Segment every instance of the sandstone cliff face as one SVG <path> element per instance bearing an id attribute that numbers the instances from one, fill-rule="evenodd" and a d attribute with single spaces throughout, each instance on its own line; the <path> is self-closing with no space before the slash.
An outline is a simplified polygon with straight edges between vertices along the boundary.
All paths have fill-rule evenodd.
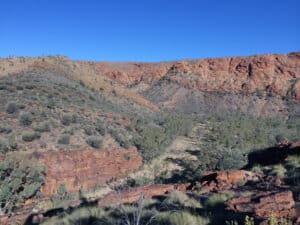
<path id="1" fill-rule="evenodd" d="M 225 93 L 252 93 L 256 91 L 265 91 L 271 94 L 282 96 L 288 96 L 300 100 L 299 90 L 300 66 L 300 53 L 291 53 L 286 55 L 273 54 L 244 57 L 235 57 L 195 60 L 187 60 L 174 62 L 156 63 L 90 63 L 90 66 L 95 67 L 100 74 L 108 77 L 127 86 L 134 86 L 142 83 L 151 85 L 163 78 L 176 83 L 183 87 L 200 91 L 215 91 Z"/>
<path id="2" fill-rule="evenodd" d="M 174 64 L 169 72 L 169 79 L 187 88 L 203 91 L 214 91 L 236 93 L 252 93 L 258 90 L 262 90 L 275 95 L 282 96 L 290 95 L 295 99 L 300 100 L 298 95 L 299 90 L 291 90 L 298 88 L 298 82 L 297 78 L 300 78 L 300 53 L 292 53 L 287 55 L 267 55 L 244 57 L 225 58 L 178 62 Z"/>
<path id="3" fill-rule="evenodd" d="M 166 74 L 172 65 L 172 62 L 160 63 L 117 63 L 101 62 L 99 63 L 91 63 L 91 65 L 96 68 L 99 73 L 126 86 L 130 86 L 138 84 L 142 82 L 146 84 L 150 84 L 156 81 Z"/>
<path id="4" fill-rule="evenodd" d="M 139 168 L 142 163 L 142 159 L 135 148 L 124 150 L 105 150 L 107 149 L 95 150 L 70 151 L 50 152 L 40 153 L 39 158 L 40 162 L 46 165 L 47 169 L 47 173 L 45 185 L 41 189 L 42 193 L 49 195 L 55 194 L 57 190 L 62 183 L 66 184 L 68 191 L 78 191 L 82 188 L 92 188 L 99 184 L 104 184 L 109 181 L 123 177 L 129 173 Z"/>
<path id="5" fill-rule="evenodd" d="M 170 69 L 166 75 L 156 82 L 149 88 L 143 92 L 144 97 L 162 108 L 166 108 L 172 110 L 182 113 L 215 113 L 222 114 L 226 113 L 243 112 L 249 114 L 263 116 L 297 116 L 300 112 L 299 102 L 300 62 L 300 53 L 294 53 L 286 55 L 268 55 L 245 57 L 214 59 L 210 59 L 176 62 Z"/>

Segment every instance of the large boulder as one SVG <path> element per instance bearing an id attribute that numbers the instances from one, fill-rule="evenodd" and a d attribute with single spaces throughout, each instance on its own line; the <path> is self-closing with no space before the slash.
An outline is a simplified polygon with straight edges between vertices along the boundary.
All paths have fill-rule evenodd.
<path id="1" fill-rule="evenodd" d="M 277 191 L 260 192 L 252 196 L 248 197 L 242 197 L 234 198 L 226 202 L 227 209 L 240 213 L 251 213 L 257 218 L 267 219 L 271 216 L 278 218 L 286 217 L 291 218 L 295 217 L 295 203 L 292 192 L 289 190 L 281 190 Z"/>
<path id="2" fill-rule="evenodd" d="M 228 171 L 222 171 L 210 172 L 205 175 L 200 181 L 201 182 L 197 182 L 193 189 L 201 189 L 202 191 L 206 191 L 208 192 L 213 191 L 217 191 L 229 189 L 237 186 L 240 184 L 244 184 L 248 182 L 249 181 L 258 181 L 260 178 L 260 176 L 250 171 L 242 170 L 230 170 Z"/>

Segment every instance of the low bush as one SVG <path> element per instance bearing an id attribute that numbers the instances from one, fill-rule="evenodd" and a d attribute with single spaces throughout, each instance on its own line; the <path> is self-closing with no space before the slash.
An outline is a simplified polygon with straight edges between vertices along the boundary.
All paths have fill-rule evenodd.
<path id="1" fill-rule="evenodd" d="M 64 114 L 61 119 L 61 123 L 66 126 L 69 126 L 72 122 L 72 116 L 68 114 Z"/>
<path id="2" fill-rule="evenodd" d="M 8 114 L 12 114 L 16 112 L 18 108 L 15 102 L 9 102 L 6 106 L 6 111 Z"/>
<path id="3" fill-rule="evenodd" d="M 8 144 L 10 152 L 11 151 L 17 150 L 18 146 L 18 144 L 16 140 L 14 135 L 10 135 L 8 139 Z"/>
<path id="4" fill-rule="evenodd" d="M 0 90 L 6 90 L 6 84 L 4 83 L 0 83 Z"/>
<path id="5" fill-rule="evenodd" d="M 102 138 L 98 136 L 90 136 L 92 137 L 88 137 L 86 141 L 87 144 L 94 148 L 98 148 L 97 149 L 101 147 L 102 145 Z"/>
<path id="6" fill-rule="evenodd" d="M 283 165 L 282 164 L 278 164 L 278 165 L 273 166 L 271 173 L 271 175 L 276 176 L 280 178 L 284 178 L 287 172 L 287 171 Z"/>
<path id="7" fill-rule="evenodd" d="M 12 128 L 7 126 L 4 126 L 0 125 L 0 133 L 3 133 L 8 134 L 12 132 Z"/>
<path id="8" fill-rule="evenodd" d="M 139 136 L 136 136 L 131 139 L 132 144 L 134 144 L 141 152 L 144 160 L 150 160 L 156 157 L 163 152 L 164 148 L 168 146 L 177 136 L 187 136 L 192 128 L 193 124 L 193 118 L 186 118 L 182 116 L 174 115 L 170 115 L 159 119 L 156 124 L 146 125 L 142 122 L 138 121 L 136 123 L 136 129 L 139 133 Z"/>
<path id="9" fill-rule="evenodd" d="M 183 208 L 202 208 L 200 201 L 194 199 L 190 197 L 186 194 L 182 192 L 177 191 L 173 191 L 164 201 L 163 204 L 167 205 L 168 208 L 178 209 Z"/>
<path id="10" fill-rule="evenodd" d="M 100 134 L 103 136 L 106 134 L 106 128 L 102 121 L 97 121 L 95 125 L 95 130 Z"/>
<path id="11" fill-rule="evenodd" d="M 70 117 L 72 117 L 71 122 L 73 123 L 77 123 L 79 121 L 79 117 L 75 114 L 71 114 L 73 115 Z"/>
<path id="12" fill-rule="evenodd" d="M 22 140 L 28 142 L 30 142 L 36 139 L 38 139 L 42 136 L 37 132 L 27 131 L 26 133 L 25 131 L 22 135 Z"/>
<path id="13" fill-rule="evenodd" d="M 51 201 L 53 205 L 53 207 L 61 207 L 68 204 L 68 201 L 74 199 L 74 195 L 71 193 L 69 193 L 65 184 L 66 183 L 64 183 L 59 186 L 59 187 L 56 194 L 51 197 Z"/>
<path id="14" fill-rule="evenodd" d="M 22 125 L 25 126 L 30 126 L 32 124 L 33 120 L 33 116 L 31 112 L 25 112 L 21 113 L 19 120 Z"/>
<path id="15" fill-rule="evenodd" d="M 5 141 L 5 140 L 1 138 L 0 141 L 0 151 L 1 153 L 5 153 L 9 151 L 13 151 L 17 149 L 18 145 L 15 139 L 15 136 L 14 135 L 10 135 L 7 141 Z"/>
<path id="16" fill-rule="evenodd" d="M 213 194 L 206 202 L 206 206 L 210 208 L 214 208 L 224 204 L 224 202 L 228 200 L 232 196 L 230 196 L 226 194 Z"/>
<path id="17" fill-rule="evenodd" d="M 47 122 L 43 122 L 45 123 L 42 123 L 38 125 L 34 128 L 35 131 L 43 133 L 41 132 L 49 132 L 51 131 L 50 124 Z"/>
<path id="18" fill-rule="evenodd" d="M 85 126 L 84 129 L 85 134 L 89 136 L 94 135 L 95 135 L 95 129 L 93 127 L 89 126 Z"/>
<path id="19" fill-rule="evenodd" d="M 0 140 L 0 152 L 3 153 L 7 153 L 5 152 L 9 151 L 9 149 L 8 145 L 5 140 L 1 139 Z"/>
<path id="20" fill-rule="evenodd" d="M 176 212 L 177 211 L 173 212 L 167 212 L 160 215 L 157 220 L 158 220 L 158 223 L 156 224 L 173 225 L 206 225 L 210 223 L 210 222 L 209 218 L 192 214 L 186 211 Z"/>
<path id="21" fill-rule="evenodd" d="M 131 146 L 130 142 L 126 137 L 121 131 L 114 130 L 110 129 L 112 130 L 109 130 L 109 132 L 114 139 L 115 139 L 117 143 L 118 142 L 121 147 L 125 148 L 129 148 Z"/>
<path id="22" fill-rule="evenodd" d="M 68 145 L 70 142 L 70 135 L 68 134 L 62 134 L 59 138 L 58 140 L 58 144 Z"/>
<path id="23" fill-rule="evenodd" d="M 39 165 L 36 161 L 27 159 L 13 158 L 10 157 L 0 162 L 0 210 L 3 213 L 7 213 L 12 211 L 28 198 L 30 198 L 36 194 L 44 182 L 45 180 L 45 167 Z"/>
<path id="24" fill-rule="evenodd" d="M 144 127 L 140 133 L 140 136 L 135 137 L 134 136 L 132 140 L 134 145 L 139 149 L 145 161 L 150 160 L 158 156 L 162 151 L 162 146 L 163 144 L 166 140 L 166 135 L 163 128 L 154 126 L 146 126 L 148 127 Z"/>

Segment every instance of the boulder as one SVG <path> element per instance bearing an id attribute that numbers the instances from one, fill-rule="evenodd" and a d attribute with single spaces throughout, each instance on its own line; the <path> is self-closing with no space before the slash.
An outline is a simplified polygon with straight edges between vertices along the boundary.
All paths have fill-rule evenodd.
<path id="1" fill-rule="evenodd" d="M 242 197 L 234 198 L 226 202 L 227 209 L 240 213 L 249 213 L 253 214 L 257 218 L 264 218 L 264 219 L 268 218 L 272 215 L 277 218 L 287 217 L 290 218 L 295 218 L 295 203 L 292 192 L 289 190 L 282 190 L 280 191 L 260 192 L 252 196 L 248 197 Z"/>
<path id="2" fill-rule="evenodd" d="M 224 171 L 210 172 L 205 175 L 200 181 L 201 182 L 197 182 L 193 189 L 199 189 L 204 190 L 208 192 L 216 190 L 223 190 L 238 186 L 241 183 L 245 183 L 249 181 L 258 181 L 261 177 L 255 173 L 249 171 L 243 170 L 232 170 L 230 171 Z"/>

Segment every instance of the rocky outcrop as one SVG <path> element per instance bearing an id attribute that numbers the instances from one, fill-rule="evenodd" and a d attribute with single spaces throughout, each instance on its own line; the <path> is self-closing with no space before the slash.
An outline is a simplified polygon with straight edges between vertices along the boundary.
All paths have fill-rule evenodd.
<path id="1" fill-rule="evenodd" d="M 101 74 L 126 86 L 130 86 L 138 84 L 142 82 L 145 84 L 150 84 L 156 81 L 166 74 L 172 65 L 172 62 L 152 63 L 123 63 L 101 62 L 97 63 L 89 62 L 90 66 L 95 67 L 97 71 Z"/>
<path id="2" fill-rule="evenodd" d="M 208 192 L 214 191 L 218 191 L 227 190 L 231 188 L 237 187 L 240 184 L 244 184 L 249 181 L 253 181 L 254 182 L 258 181 L 260 177 L 256 174 L 252 172 L 244 170 L 233 170 L 231 171 L 224 171 L 210 172 L 205 175 L 201 180 L 194 185 L 193 190 L 197 190 L 197 189 Z"/>
<path id="3" fill-rule="evenodd" d="M 166 195 L 176 190 L 181 191 L 186 191 L 188 186 L 191 184 L 159 184 L 157 185 L 152 185 L 134 188 L 129 189 L 120 191 L 116 191 L 107 195 L 98 201 L 98 205 L 99 207 L 111 205 L 117 205 L 127 203 L 133 203 L 139 201 L 142 197 L 145 198 L 151 198 L 157 196 L 161 196 Z"/>
<path id="4" fill-rule="evenodd" d="M 129 149 L 108 149 L 94 150 L 68 151 L 60 151 L 58 152 L 50 151 L 43 153 L 36 153 L 35 155 L 39 160 L 43 164 L 47 166 L 47 174 L 45 183 L 41 191 L 46 195 L 51 195 L 55 194 L 60 185 L 64 183 L 66 184 L 68 191 L 79 191 L 82 187 L 84 189 L 93 187 L 99 184 L 105 184 L 105 183 L 125 176 L 129 173 L 139 168 L 142 163 L 142 159 L 135 147 Z"/>
<path id="5" fill-rule="evenodd" d="M 289 190 L 281 190 L 283 191 L 267 192 L 261 192 L 254 195 L 250 197 L 242 197 L 234 198 L 230 200 L 226 203 L 227 209 L 232 210 L 236 212 L 243 213 L 252 213 L 255 217 L 264 219 L 268 218 L 272 215 L 277 218 L 287 217 L 292 219 L 295 215 L 295 203 L 292 192 Z"/>
<path id="6" fill-rule="evenodd" d="M 190 89 L 207 92 L 236 93 L 254 93 L 265 92 L 269 95 L 281 96 L 283 97 L 287 96 L 300 102 L 300 83 L 298 79 L 300 76 L 300 53 L 291 53 L 286 55 L 273 54 L 244 57 L 235 57 L 195 60 L 188 60 L 164 63 L 107 63 L 109 62 L 94 63 L 90 62 L 90 66 L 95 67 L 99 73 L 127 86 L 142 85 L 146 84 L 151 85 L 161 79 L 166 79 L 170 82 L 174 82 L 185 88 Z"/>
<path id="7" fill-rule="evenodd" d="M 223 58 L 217 59 L 209 59 L 189 61 L 178 62 L 174 64 L 169 72 L 168 77 L 170 81 L 175 82 L 189 89 L 193 89 L 203 91 L 212 91 L 236 93 L 253 93 L 257 91 L 264 91 L 274 95 L 283 96 L 290 95 L 290 97 L 300 100 L 298 96 L 298 82 L 297 80 L 300 76 L 300 53 L 292 53 L 285 55 L 262 55 L 246 57 Z"/>
<path id="8" fill-rule="evenodd" d="M 184 114 L 189 113 L 204 114 L 215 113 L 223 115 L 237 112 L 241 112 L 257 116 L 296 116 L 300 114 L 299 96 L 300 60 L 300 53 L 292 53 L 287 55 L 267 55 L 214 59 L 191 60 L 174 63 L 166 75 L 156 82 L 143 92 L 144 97 L 162 108 L 173 110 Z"/>

